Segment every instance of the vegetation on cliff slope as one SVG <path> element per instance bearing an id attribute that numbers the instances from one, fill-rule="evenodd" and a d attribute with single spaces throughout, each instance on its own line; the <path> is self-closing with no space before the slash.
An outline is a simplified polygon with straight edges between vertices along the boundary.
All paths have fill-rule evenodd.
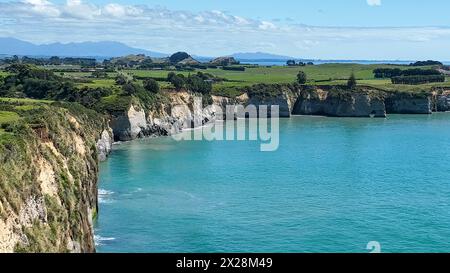
<path id="1" fill-rule="evenodd" d="M 50 104 L 33 101 L 10 101 L 1 99 L 0 104 L 0 113 L 2 113 L 0 137 L 0 220 L 5 228 L 0 232 L 11 239 L 0 247 L 5 251 L 43 252 L 94 251 L 93 238 L 90 221 L 97 208 L 97 178 L 98 162 L 95 142 L 106 123 L 102 116 L 77 104 L 61 103 Z"/>

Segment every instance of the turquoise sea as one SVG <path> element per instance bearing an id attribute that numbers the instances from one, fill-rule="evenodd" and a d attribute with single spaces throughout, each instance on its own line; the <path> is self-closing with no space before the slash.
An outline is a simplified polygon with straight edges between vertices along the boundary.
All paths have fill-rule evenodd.
<path id="1" fill-rule="evenodd" d="M 370 252 L 365 248 L 370 241 L 380 242 L 382 252 L 450 252 L 450 112 L 430 115 L 391 115 L 386 119 L 301 117 L 280 120 L 280 146 L 276 152 L 260 152 L 260 143 L 253 141 L 176 141 L 169 137 L 140 140 L 116 145 L 109 159 L 101 164 L 100 181 L 100 207 L 95 229 L 98 252 Z"/>

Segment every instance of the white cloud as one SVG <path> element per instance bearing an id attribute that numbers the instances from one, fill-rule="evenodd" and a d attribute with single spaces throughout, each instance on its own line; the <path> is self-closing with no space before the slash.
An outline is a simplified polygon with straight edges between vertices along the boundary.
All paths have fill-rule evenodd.
<path id="1" fill-rule="evenodd" d="M 101 14 L 101 10 L 97 7 L 95 5 L 82 3 L 84 2 L 80 0 L 67 0 L 66 5 L 61 7 L 57 7 L 60 9 L 61 13 L 61 18 L 69 18 L 88 19 L 92 19 Z"/>
<path id="2" fill-rule="evenodd" d="M 262 21 L 259 26 L 260 29 L 265 30 L 276 29 L 276 27 L 273 23 L 265 21 Z"/>
<path id="3" fill-rule="evenodd" d="M 370 6 L 381 6 L 381 0 L 367 0 L 367 4 Z"/>
<path id="4" fill-rule="evenodd" d="M 19 12 L 21 8 L 29 10 L 27 11 L 29 12 L 21 11 L 25 14 L 26 13 L 33 13 L 37 15 L 40 15 L 52 17 L 56 17 L 60 15 L 60 11 L 55 5 L 50 2 L 46 0 L 24 0 L 21 6 L 21 3 L 16 3 L 17 5 Z"/>
<path id="5" fill-rule="evenodd" d="M 105 5 L 102 9 L 103 16 L 104 15 L 110 15 L 114 17 L 121 18 L 123 18 L 129 16 L 138 16 L 142 15 L 143 11 L 142 9 L 135 7 L 129 6 L 125 6 L 118 4 L 112 3 Z"/>

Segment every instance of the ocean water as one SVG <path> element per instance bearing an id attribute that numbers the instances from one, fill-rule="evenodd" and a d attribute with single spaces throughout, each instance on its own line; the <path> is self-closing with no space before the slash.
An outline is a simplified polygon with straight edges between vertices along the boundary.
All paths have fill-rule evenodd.
<path id="1" fill-rule="evenodd" d="M 381 61 L 373 60 L 299 60 L 305 62 L 312 62 L 316 65 L 333 63 L 350 64 L 350 63 L 359 64 L 369 65 L 374 64 L 385 64 L 404 65 L 408 65 L 416 61 L 411 61 L 389 60 L 379 60 Z M 241 60 L 241 64 L 254 64 L 262 66 L 285 66 L 287 60 Z M 445 65 L 450 65 L 450 62 L 441 62 Z"/>
<path id="2" fill-rule="evenodd" d="M 386 119 L 305 117 L 296 117 L 280 120 L 280 146 L 276 152 L 260 152 L 260 142 L 240 141 L 186 141 L 178 142 L 169 137 L 140 140 L 116 145 L 108 161 L 101 164 L 99 217 L 94 225 L 98 252 L 369 252 L 366 245 L 372 241 L 378 242 L 382 252 L 450 252 L 450 112 L 430 115 L 391 115 Z"/>

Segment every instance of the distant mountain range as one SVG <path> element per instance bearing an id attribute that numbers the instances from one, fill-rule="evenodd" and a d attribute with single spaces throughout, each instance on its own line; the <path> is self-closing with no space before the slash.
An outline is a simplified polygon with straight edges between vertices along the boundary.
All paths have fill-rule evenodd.
<path id="1" fill-rule="evenodd" d="M 166 57 L 168 54 L 130 47 L 122 43 L 109 41 L 99 42 L 91 42 L 69 43 L 65 44 L 59 43 L 46 44 L 38 45 L 28 42 L 13 38 L 0 38 L 0 55 L 52 56 L 81 57 L 117 57 L 132 54 L 144 54 L 153 57 Z"/>
<path id="2" fill-rule="evenodd" d="M 237 53 L 230 55 L 233 57 L 238 60 L 281 60 L 298 59 L 292 57 L 280 55 L 273 54 L 261 52 L 256 52 L 254 53 Z"/>
<path id="3" fill-rule="evenodd" d="M 59 43 L 43 44 L 39 45 L 13 38 L 6 37 L 4 38 L 0 37 L 0 56 L 5 55 L 34 56 L 54 56 L 77 57 L 94 57 L 99 58 L 118 57 L 133 54 L 144 54 L 148 56 L 157 58 L 166 57 L 170 54 L 150 51 L 131 47 L 119 42 L 106 41 L 102 42 L 91 42 L 69 43 L 65 44 Z M 253 53 L 236 53 L 229 56 L 231 56 L 238 60 L 283 60 L 294 59 L 291 57 L 259 52 Z M 194 58 L 200 61 L 209 61 L 215 57 L 210 57 L 194 56 Z"/>

